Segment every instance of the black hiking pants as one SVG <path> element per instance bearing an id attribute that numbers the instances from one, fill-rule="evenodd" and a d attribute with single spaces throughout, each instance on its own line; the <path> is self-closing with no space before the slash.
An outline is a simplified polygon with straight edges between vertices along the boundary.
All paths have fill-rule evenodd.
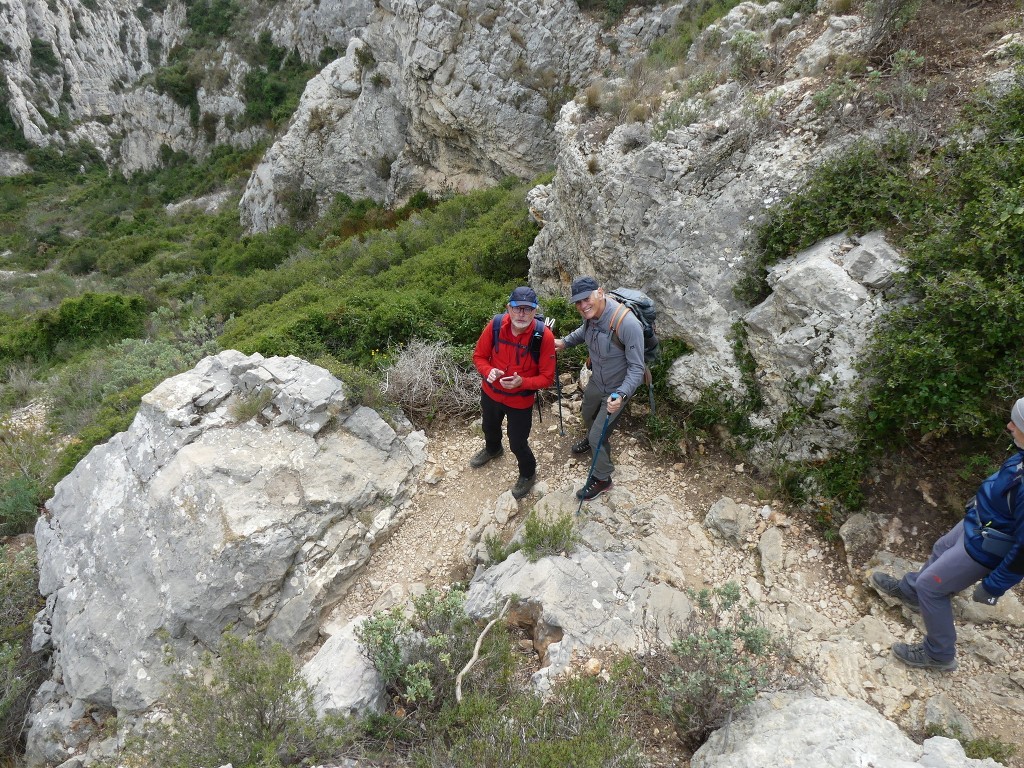
<path id="1" fill-rule="evenodd" d="M 532 405 L 525 408 L 515 408 L 496 401 L 489 397 L 487 393 L 482 391 L 481 403 L 482 421 L 486 449 L 488 453 L 495 454 L 502 448 L 502 420 L 507 419 L 507 432 L 510 449 L 518 461 L 519 473 L 521 477 L 533 477 L 536 472 L 536 459 L 528 443 L 528 439 L 532 426 Z"/>

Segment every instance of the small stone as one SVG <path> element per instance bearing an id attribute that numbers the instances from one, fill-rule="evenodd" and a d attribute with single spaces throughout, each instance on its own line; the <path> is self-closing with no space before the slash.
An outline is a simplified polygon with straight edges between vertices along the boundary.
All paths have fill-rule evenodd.
<path id="1" fill-rule="evenodd" d="M 594 658 L 590 658 L 586 663 L 584 667 L 584 671 L 587 676 L 594 677 L 600 673 L 602 668 L 602 663 L 600 659 Z"/>

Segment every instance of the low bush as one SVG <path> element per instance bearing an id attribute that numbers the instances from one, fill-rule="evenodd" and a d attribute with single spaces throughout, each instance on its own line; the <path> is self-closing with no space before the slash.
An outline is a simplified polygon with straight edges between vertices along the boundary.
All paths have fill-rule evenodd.
<path id="1" fill-rule="evenodd" d="M 454 587 L 445 592 L 429 589 L 421 596 L 413 598 L 413 611 L 408 617 L 401 608 L 376 613 L 358 627 L 356 633 L 367 657 L 381 676 L 388 691 L 403 708 L 438 711 L 444 703 L 454 701 L 456 676 L 471 658 L 478 631 L 464 611 L 465 591 Z"/>
<path id="2" fill-rule="evenodd" d="M 35 549 L 30 547 L 14 552 L 4 546 L 0 551 L 0 753 L 11 758 L 21 753 L 24 723 L 29 711 L 32 695 L 48 674 L 43 657 L 31 652 L 32 621 L 43 605 L 43 600 L 38 591 L 38 573 Z"/>
<path id="3" fill-rule="evenodd" d="M 754 700 L 758 692 L 779 689 L 792 683 L 787 668 L 790 662 L 784 646 L 758 619 L 750 608 L 741 604 L 739 587 L 732 582 L 713 589 L 688 590 L 694 608 L 671 646 L 667 670 L 661 679 L 661 695 L 663 706 L 675 723 L 677 735 L 686 746 L 695 749 L 713 731 L 725 724 L 731 715 Z"/>
<path id="4" fill-rule="evenodd" d="M 58 74 L 61 70 L 61 63 L 50 42 L 37 38 L 30 39 L 31 65 L 44 74 L 51 75 Z"/>
<path id="5" fill-rule="evenodd" d="M 445 765 L 454 768 L 504 768 L 508 766 L 572 766 L 576 768 L 637 768 L 647 764 L 636 739 L 622 715 L 627 703 L 615 680 L 607 683 L 595 678 L 571 678 L 554 684 L 550 697 L 545 701 L 525 690 L 506 699 L 475 695 L 464 700 L 461 707 L 441 714 L 449 719 L 436 729 L 436 736 L 416 753 L 423 765 Z"/>
<path id="6" fill-rule="evenodd" d="M 17 362 L 28 356 L 50 356 L 59 353 L 68 358 L 71 351 L 106 342 L 136 337 L 143 334 L 147 307 L 141 297 L 87 293 L 80 297 L 65 299 L 56 309 L 43 311 L 20 322 L 19 326 L 5 334 L 6 338 L 0 338 L 0 356 L 11 362 Z"/>
<path id="7" fill-rule="evenodd" d="M 535 511 L 531 511 L 524 523 L 522 550 L 531 562 L 535 562 L 542 557 L 571 552 L 579 539 L 574 526 L 574 516 L 567 512 L 552 520 L 544 520 Z"/>
<path id="8" fill-rule="evenodd" d="M 14 475 L 0 479 L 0 536 L 12 536 L 33 531 L 43 497 L 43 487 L 39 480 L 23 475 Z"/>
<path id="9" fill-rule="evenodd" d="M 459 360 L 451 347 L 442 343 L 414 340 L 395 355 L 392 363 L 385 368 L 381 387 L 383 394 L 413 417 L 429 421 L 439 417 L 447 418 L 475 414 L 480 408 L 480 377 L 469 363 Z"/>
<path id="10" fill-rule="evenodd" d="M 229 632 L 224 635 L 216 653 L 205 656 L 201 668 L 173 677 L 162 700 L 170 719 L 150 724 L 142 736 L 130 740 L 126 748 L 127 764 L 157 768 L 232 764 L 241 768 L 273 768 L 294 763 L 307 757 L 330 755 L 334 749 L 335 728 L 318 718 L 313 704 L 312 693 L 287 650 L 279 644 L 260 646 L 256 641 L 238 638 Z"/>
<path id="11" fill-rule="evenodd" d="M 406 764 L 451 766 L 457 768 L 572 765 L 581 768 L 643 765 L 642 756 L 623 713 L 626 709 L 624 690 L 617 679 L 575 678 L 556 682 L 545 701 L 517 682 L 526 676 L 507 627 L 499 621 L 483 639 L 479 657 L 463 680 L 466 692 L 460 703 L 454 697 L 455 676 L 465 667 L 481 629 L 463 614 L 464 592 L 454 588 L 447 593 L 431 592 L 415 600 L 411 617 L 398 608 L 375 614 L 356 631 L 369 658 L 387 683 L 393 707 L 387 714 L 370 716 L 362 722 L 363 749 L 401 751 Z"/>

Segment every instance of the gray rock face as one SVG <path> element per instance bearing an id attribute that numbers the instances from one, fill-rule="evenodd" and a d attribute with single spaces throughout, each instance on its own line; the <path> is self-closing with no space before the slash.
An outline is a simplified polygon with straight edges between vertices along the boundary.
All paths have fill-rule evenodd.
<path id="1" fill-rule="evenodd" d="M 733 347 L 734 327 L 739 321 L 747 335 L 767 404 L 759 424 L 770 431 L 787 413 L 813 405 L 818 415 L 763 450 L 796 458 L 818 458 L 848 439 L 837 426 L 842 398 L 854 383 L 852 365 L 871 324 L 886 307 L 884 292 L 898 266 L 897 254 L 874 234 L 857 243 L 838 237 L 773 268 L 769 280 L 774 295 L 751 311 L 734 296 L 745 252 L 768 207 L 801 186 L 815 164 L 856 137 L 830 132 L 809 99 L 818 81 L 810 76 L 838 51 L 856 50 L 863 42 L 864 20 L 847 16 L 818 30 L 795 17 L 776 28 L 769 23 L 779 6 L 742 3 L 704 34 L 691 51 L 705 57 L 709 70 L 737 65 L 731 39 L 742 32 L 767 50 L 773 34 L 785 36 L 777 43 L 780 55 L 806 54 L 785 82 L 765 94 L 732 80 L 694 98 L 666 100 L 659 113 L 644 124 L 621 124 L 608 131 L 608 117 L 578 100 L 563 107 L 556 129 L 558 144 L 555 180 L 529 193 L 530 210 L 543 227 L 530 252 L 530 283 L 545 293 L 565 295 L 571 277 L 591 273 L 606 287 L 634 286 L 650 294 L 658 306 L 658 328 L 664 335 L 684 339 L 694 352 L 675 361 L 669 379 L 678 396 L 693 402 L 710 386 L 737 391 L 743 386 Z"/>
<path id="2" fill-rule="evenodd" d="M 843 397 L 850 393 L 856 381 L 855 361 L 859 359 L 871 330 L 888 305 L 884 291 L 894 283 L 894 275 L 904 268 L 899 255 L 878 231 L 854 241 L 842 234 L 823 241 L 768 269 L 767 281 L 772 295 L 742 318 L 747 331 L 747 347 L 756 362 L 758 383 L 769 405 L 759 417 L 765 424 L 777 423 L 788 411 L 797 410 L 815 414 L 776 441 L 775 447 L 789 457 L 814 460 L 843 445 L 848 438 L 841 424 Z"/>
<path id="3" fill-rule="evenodd" d="M 918 745 L 871 707 L 861 702 L 839 698 L 819 698 L 809 693 L 781 693 L 762 697 L 742 711 L 730 724 L 716 731 L 694 755 L 691 762 L 692 768 L 746 768 L 750 766 L 786 765 L 795 768 L 848 768 L 855 765 L 873 765 L 888 768 L 911 768 L 918 766 L 953 768 L 997 768 L 999 764 L 992 759 L 976 760 L 967 758 L 960 743 L 952 739 L 933 737 Z"/>
<path id="4" fill-rule="evenodd" d="M 376 670 L 363 653 L 354 630 L 366 617 L 358 617 L 326 641 L 313 658 L 303 666 L 302 673 L 314 694 L 314 704 L 320 716 L 353 716 L 367 712 L 381 712 L 387 700 L 383 682 Z"/>
<path id="5" fill-rule="evenodd" d="M 322 369 L 295 358 L 271 358 L 226 351 L 161 384 L 145 397 L 132 427 L 94 450 L 58 485 L 36 530 L 41 567 L 40 588 L 48 603 L 38 623 L 49 626 L 49 639 L 68 698 L 132 713 L 153 703 L 170 669 L 161 663 L 165 649 L 187 658 L 195 647 L 213 647 L 229 624 L 297 648 L 316 639 L 320 616 L 340 599 L 349 579 L 393 526 L 424 456 L 425 437 L 418 432 L 399 435 L 372 410 L 348 407 L 343 384 Z M 272 394 L 259 419 L 237 424 L 230 413 L 238 399 L 261 392 Z"/>
<path id="6" fill-rule="evenodd" d="M 156 11 L 125 0 L 97 0 L 87 3 L 65 0 L 43 3 L 26 0 L 13 0 L 0 6 L 0 39 L 13 53 L 0 62 L 0 74 L 10 96 L 7 107 L 28 141 L 35 145 L 70 144 L 83 140 L 95 145 L 109 162 L 129 172 L 156 166 L 162 146 L 192 155 L 203 155 L 215 142 L 247 147 L 265 136 L 265 129 L 238 122 L 245 110 L 243 82 L 251 67 L 240 52 L 251 40 L 225 39 L 199 68 L 205 78 L 197 93 L 198 117 L 151 85 L 152 78 L 159 68 L 168 64 L 168 52 L 187 39 L 186 4 L 171 3 Z M 344 51 L 354 33 L 363 28 L 375 4 L 370 0 L 293 0 L 262 9 L 253 5 L 253 40 L 268 29 L 275 45 L 296 52 L 306 60 L 315 60 L 327 46 Z M 68 114 L 73 127 L 63 132 L 50 128 L 44 115 Z M 32 47 L 49 49 L 56 63 L 32 58 Z"/>
<path id="7" fill-rule="evenodd" d="M 348 45 L 345 57 L 327 66 L 308 86 L 287 134 L 270 148 L 251 178 L 241 203 L 242 219 L 249 229 L 263 231 L 290 219 L 289 200 L 300 194 L 315 199 L 320 214 L 339 192 L 398 204 L 420 189 L 462 191 L 494 183 L 504 176 L 530 177 L 550 166 L 555 149 L 549 125 L 561 106 L 609 56 L 597 46 L 599 27 L 577 11 L 575 4 L 546 0 L 532 4 L 527 14 L 517 7 L 485 0 L 429 2 L 425 0 L 392 0 L 382 3 Z M 648 37 L 659 28 L 633 30 L 632 40 Z"/>

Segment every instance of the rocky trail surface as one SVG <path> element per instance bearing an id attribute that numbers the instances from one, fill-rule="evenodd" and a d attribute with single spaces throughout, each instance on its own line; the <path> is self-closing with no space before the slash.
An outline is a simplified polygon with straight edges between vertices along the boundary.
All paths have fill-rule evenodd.
<path id="1" fill-rule="evenodd" d="M 1020 603 L 1012 595 L 1003 608 L 1008 623 L 991 624 L 965 603 L 971 622 L 960 620 L 960 670 L 951 675 L 911 670 L 889 657 L 892 641 L 919 641 L 923 627 L 918 616 L 889 605 L 865 585 L 865 570 L 882 565 L 894 570 L 921 559 L 920 538 L 934 536 L 910 517 L 868 516 L 879 533 L 877 546 L 848 553 L 842 539 L 827 540 L 808 517 L 771 494 L 770 485 L 733 459 L 715 451 L 691 450 L 683 461 L 670 461 L 652 452 L 628 429 L 614 435 L 616 492 L 583 506 L 582 515 L 603 523 L 612 536 L 630 536 L 629 508 L 655 508 L 650 520 L 675 560 L 674 587 L 712 587 L 732 580 L 763 607 L 768 624 L 788 638 L 798 659 L 810 669 L 818 692 L 865 700 L 914 736 L 922 736 L 926 721 L 959 725 L 967 735 L 993 737 L 1017 746 L 1018 754 L 1007 765 L 1023 767 L 1024 735 L 1019 726 L 1024 715 L 1024 683 Z M 424 587 L 468 580 L 474 568 L 466 560 L 467 540 L 486 510 L 512 506 L 504 531 L 508 537 L 543 495 L 579 488 L 587 474 L 590 456 L 573 457 L 569 448 L 580 432 L 577 419 L 566 410 L 565 437 L 559 434 L 557 411 L 546 412 L 543 424 L 535 420 L 531 442 L 539 461 L 537 487 L 516 506 L 507 493 L 517 478 L 515 459 L 509 452 L 480 469 L 469 469 L 469 458 L 483 445 L 478 426 L 453 422 L 428 432 L 428 459 L 419 488 L 395 534 L 376 551 L 326 625 L 328 633 L 357 616 L 396 604 Z M 709 510 L 724 496 L 750 508 L 752 524 L 731 541 L 704 525 Z M 686 758 L 670 747 L 659 764 L 686 764 Z M 919 506 L 928 515 L 929 506 L 922 497 Z"/>

